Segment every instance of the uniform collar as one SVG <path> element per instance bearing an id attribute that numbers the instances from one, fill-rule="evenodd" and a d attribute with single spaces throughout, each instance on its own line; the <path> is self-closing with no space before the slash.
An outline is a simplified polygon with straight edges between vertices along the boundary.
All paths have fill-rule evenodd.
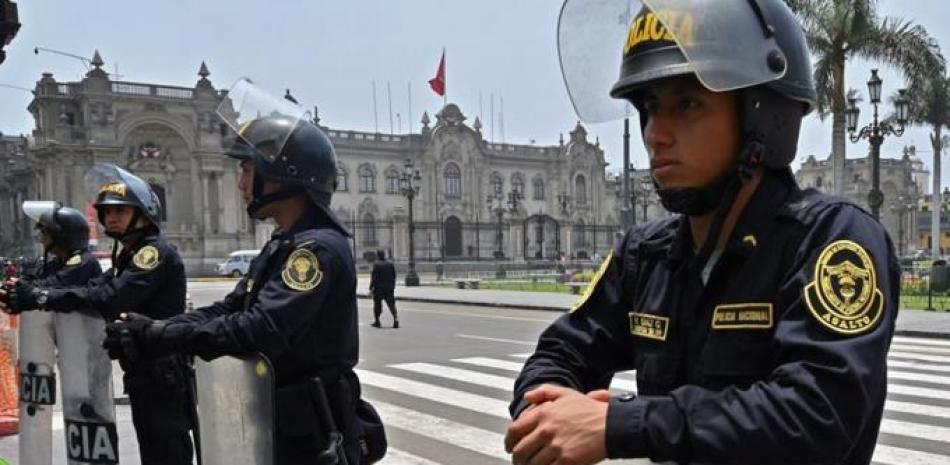
<path id="1" fill-rule="evenodd" d="M 297 221 L 293 226 L 286 230 L 276 229 L 270 238 L 274 239 L 288 239 L 301 232 L 313 228 L 318 225 L 318 212 L 316 212 L 314 207 L 311 206 Z"/>

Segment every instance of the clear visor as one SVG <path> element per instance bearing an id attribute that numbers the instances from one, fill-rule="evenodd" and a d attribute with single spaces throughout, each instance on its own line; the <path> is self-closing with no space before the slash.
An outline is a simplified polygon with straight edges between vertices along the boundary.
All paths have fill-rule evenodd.
<path id="1" fill-rule="evenodd" d="M 129 196 L 128 190 L 132 188 L 130 179 L 133 175 L 113 164 L 97 163 L 85 173 L 84 184 L 86 192 L 86 197 L 91 202 L 95 202 L 98 198 L 100 193 L 106 190 L 111 190 L 122 197 Z"/>
<path id="2" fill-rule="evenodd" d="M 39 223 L 42 216 L 48 215 L 52 218 L 52 214 L 62 206 L 59 202 L 53 201 L 24 201 L 22 204 L 22 212 L 35 223 Z"/>
<path id="3" fill-rule="evenodd" d="M 299 121 L 305 117 L 306 111 L 291 101 L 273 95 L 265 91 L 246 78 L 242 78 L 230 89 L 217 108 L 217 113 L 240 138 L 253 147 L 271 163 L 281 152 L 287 140 Z M 267 126 L 266 131 L 255 127 L 255 122 L 266 117 L 277 117 L 282 119 L 284 124 Z"/>
<path id="4" fill-rule="evenodd" d="M 772 59 L 785 57 L 774 38 L 766 36 L 765 27 L 748 0 L 564 0 L 558 22 L 558 48 L 562 74 L 573 105 L 582 121 L 596 123 L 622 118 L 630 112 L 629 104 L 609 97 L 610 88 L 618 81 L 625 46 L 629 38 L 645 33 L 635 27 L 634 18 L 645 7 L 650 9 L 669 32 L 687 60 L 689 69 L 708 90 L 722 92 L 753 86 L 780 79 L 785 75 L 785 69 L 775 70 L 769 67 L 769 55 L 778 55 Z"/>

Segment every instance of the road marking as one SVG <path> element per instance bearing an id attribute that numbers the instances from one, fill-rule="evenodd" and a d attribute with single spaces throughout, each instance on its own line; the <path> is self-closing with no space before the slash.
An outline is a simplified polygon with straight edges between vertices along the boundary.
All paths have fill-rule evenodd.
<path id="1" fill-rule="evenodd" d="M 374 399 L 370 399 L 386 426 L 400 429 L 492 457 L 507 460 L 511 457 L 504 451 L 504 436 L 501 434 L 408 409 Z"/>
<path id="2" fill-rule="evenodd" d="M 937 442 L 946 442 L 950 436 L 950 428 L 938 426 L 915 423 L 905 421 L 890 419 L 883 419 L 881 423 L 880 431 L 886 433 L 894 434 L 916 438 L 926 439 Z"/>
<path id="3" fill-rule="evenodd" d="M 417 397 L 452 406 L 505 419 L 511 419 L 508 410 L 508 402 L 488 397 L 426 383 L 419 382 L 371 371 L 357 369 L 356 372 L 362 384 L 368 385 L 406 395 Z"/>
<path id="4" fill-rule="evenodd" d="M 944 366 L 918 363 L 895 360 L 888 360 L 888 367 L 901 368 L 907 368 L 924 371 L 935 372 L 945 372 L 950 373 L 950 366 Z"/>
<path id="5" fill-rule="evenodd" d="M 889 465 L 934 465 L 946 463 L 947 456 L 912 450 L 877 443 L 872 459 L 873 462 Z"/>
<path id="6" fill-rule="evenodd" d="M 915 403 L 887 400 L 885 403 L 885 410 L 888 411 L 906 413 L 934 417 L 945 418 L 950 419 L 950 408 Z"/>
<path id="7" fill-rule="evenodd" d="M 893 339 L 893 343 L 915 344 L 933 346 L 941 346 L 950 347 L 950 340 L 944 340 L 932 338 L 926 338 L 903 336 L 895 336 Z"/>
<path id="8" fill-rule="evenodd" d="M 514 379 L 512 378 L 488 374 L 476 371 L 426 363 L 405 363 L 399 364 L 389 365 L 390 367 L 417 373 L 459 381 L 467 383 L 502 390 L 508 392 L 512 392 Z"/>
<path id="9" fill-rule="evenodd" d="M 453 359 L 456 362 L 497 369 L 516 372 L 520 372 L 524 364 L 519 362 L 515 362 L 484 357 L 471 357 L 467 358 Z M 610 384 L 610 388 L 633 392 L 637 391 L 636 381 L 628 379 L 620 378 L 615 376 Z"/>
<path id="10" fill-rule="evenodd" d="M 890 348 L 891 351 L 896 351 L 910 353 L 926 354 L 947 356 L 950 355 L 950 348 L 928 346 L 900 344 L 893 344 Z"/>
<path id="11" fill-rule="evenodd" d="M 946 385 L 950 388 L 950 377 L 935 375 L 917 373 L 898 371 L 892 371 L 894 370 L 888 372 L 888 378 L 899 379 L 903 380 L 923 382 Z M 947 397 L 950 397 L 949 393 Z"/>
<path id="12" fill-rule="evenodd" d="M 897 351 L 891 350 L 888 355 L 890 357 L 896 357 L 904 359 L 908 359 L 944 363 L 950 363 L 950 356 L 928 355 L 902 351 Z"/>
<path id="13" fill-rule="evenodd" d="M 536 322 L 546 323 L 550 323 L 554 320 L 548 319 L 542 319 L 522 317 L 504 316 L 481 313 L 475 313 L 467 311 L 451 311 L 429 310 L 414 308 L 408 305 L 400 308 L 400 312 L 406 311 L 411 312 L 416 312 L 455 316 L 474 317 L 501 320 L 510 320 Z"/>
<path id="14" fill-rule="evenodd" d="M 888 394 L 897 394 L 945 400 L 950 399 L 950 393 L 945 390 L 907 386 L 894 383 L 888 383 Z"/>
<path id="15" fill-rule="evenodd" d="M 379 463 L 382 465 L 441 465 L 438 463 L 401 450 L 390 447 L 388 447 L 385 456 Z M 391 424 L 387 420 L 387 426 Z"/>
<path id="16" fill-rule="evenodd" d="M 523 341 L 508 339 L 488 337 L 482 336 L 463 334 L 456 334 L 457 337 L 470 339 L 483 340 L 495 342 L 501 342 L 521 345 L 525 345 L 533 347 L 536 345 L 536 341 Z"/>

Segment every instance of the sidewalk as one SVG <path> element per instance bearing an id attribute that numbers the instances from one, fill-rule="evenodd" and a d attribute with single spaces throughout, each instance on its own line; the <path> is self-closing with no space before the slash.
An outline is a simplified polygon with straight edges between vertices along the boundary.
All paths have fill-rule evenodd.
<path id="1" fill-rule="evenodd" d="M 472 305 L 531 310 L 567 311 L 579 296 L 565 293 L 516 291 L 459 289 L 433 286 L 406 287 L 399 284 L 395 292 L 397 300 L 460 305 Z M 930 312 L 918 310 L 901 310 L 897 316 L 896 335 L 950 339 L 950 312 Z M 368 287 L 369 279 L 359 279 L 357 293 L 359 298 L 370 298 Z"/>

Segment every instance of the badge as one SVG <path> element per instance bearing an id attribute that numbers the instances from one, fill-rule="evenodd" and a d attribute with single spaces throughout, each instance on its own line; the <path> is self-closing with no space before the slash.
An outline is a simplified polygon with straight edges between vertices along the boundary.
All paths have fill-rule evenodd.
<path id="1" fill-rule="evenodd" d="M 805 287 L 804 300 L 808 309 L 819 323 L 834 332 L 843 335 L 858 335 L 871 330 L 877 325 L 883 312 L 884 304 L 883 295 L 877 286 L 875 269 L 870 256 L 864 248 L 855 242 L 847 240 L 840 240 L 832 243 L 824 248 L 816 263 L 813 280 Z"/>
<path id="2" fill-rule="evenodd" d="M 308 249 L 304 248 L 299 248 L 291 253 L 285 263 L 281 276 L 285 285 L 292 289 L 299 291 L 308 291 L 313 289 L 322 282 L 323 273 L 320 269 L 316 255 Z"/>
<path id="3" fill-rule="evenodd" d="M 75 254 L 70 258 L 66 261 L 65 265 L 68 266 L 72 266 L 80 264 L 82 260 L 82 258 L 80 254 Z"/>
<path id="4" fill-rule="evenodd" d="M 634 312 L 628 314 L 630 325 L 630 331 L 632 335 L 640 337 L 662 341 L 666 341 L 669 325 L 669 318 L 657 315 Z"/>
<path id="5" fill-rule="evenodd" d="M 160 253 L 156 247 L 150 245 L 142 248 L 133 256 L 133 264 L 138 268 L 144 270 L 149 270 L 154 269 L 158 265 L 160 258 Z"/>
<path id="6" fill-rule="evenodd" d="M 597 271 L 588 284 L 580 298 L 573 304 L 570 310 L 571 313 L 575 311 L 587 302 L 608 268 L 613 258 L 613 252 L 612 250 L 603 261 Z"/>

